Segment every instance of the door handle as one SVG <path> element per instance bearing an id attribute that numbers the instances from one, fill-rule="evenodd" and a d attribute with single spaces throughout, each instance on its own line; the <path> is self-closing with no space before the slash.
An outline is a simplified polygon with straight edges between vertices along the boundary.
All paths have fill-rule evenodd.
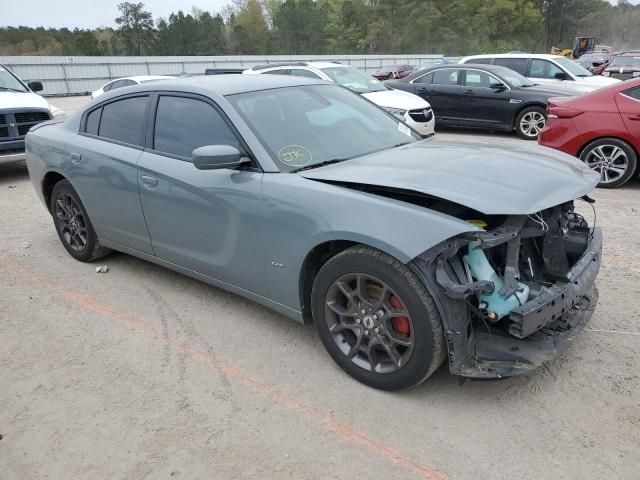
<path id="1" fill-rule="evenodd" d="M 156 177 L 145 175 L 141 175 L 141 178 L 144 185 L 149 188 L 154 188 L 158 186 L 158 180 Z"/>
<path id="2" fill-rule="evenodd" d="M 469 89 L 468 90 L 464 90 L 463 92 L 465 95 L 469 95 L 473 94 L 473 90 Z"/>
<path id="3" fill-rule="evenodd" d="M 635 121 L 640 121 L 640 115 L 636 115 L 634 116 L 630 116 L 629 119 Z"/>
<path id="4" fill-rule="evenodd" d="M 82 155 L 78 153 L 72 152 L 70 155 L 71 162 L 75 165 L 77 165 L 82 159 Z"/>

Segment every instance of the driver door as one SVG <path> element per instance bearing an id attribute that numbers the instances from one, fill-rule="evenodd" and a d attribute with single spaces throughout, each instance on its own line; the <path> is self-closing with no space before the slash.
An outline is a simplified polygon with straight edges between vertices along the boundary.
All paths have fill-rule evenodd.
<path id="1" fill-rule="evenodd" d="M 148 147 L 138 161 L 138 182 L 142 206 L 155 254 L 161 259 L 213 278 L 258 294 L 266 294 L 264 256 L 260 240 L 262 227 L 261 202 L 262 173 L 258 168 L 236 169 L 198 170 L 191 162 L 191 152 L 200 146 L 222 144 L 230 145 L 245 151 L 226 116 L 208 99 L 190 94 L 162 93 L 154 100 L 150 120 L 152 126 L 148 135 Z"/>

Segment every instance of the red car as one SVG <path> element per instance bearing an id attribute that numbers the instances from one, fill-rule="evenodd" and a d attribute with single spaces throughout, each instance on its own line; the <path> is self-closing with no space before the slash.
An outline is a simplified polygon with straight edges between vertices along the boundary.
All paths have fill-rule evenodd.
<path id="1" fill-rule="evenodd" d="M 381 67 L 381 68 L 372 74 L 372 76 L 379 80 L 383 80 L 398 79 L 403 78 L 409 75 L 414 71 L 414 67 L 410 65 L 406 65 L 393 65 Z"/>
<path id="2" fill-rule="evenodd" d="M 611 188 L 619 187 L 639 173 L 638 164 L 640 152 L 640 79 L 625 81 L 578 97 L 549 99 L 547 107 L 547 122 L 538 139 L 539 144 L 557 149 L 580 158 L 584 162 L 591 168 L 601 174 L 600 187 Z"/>

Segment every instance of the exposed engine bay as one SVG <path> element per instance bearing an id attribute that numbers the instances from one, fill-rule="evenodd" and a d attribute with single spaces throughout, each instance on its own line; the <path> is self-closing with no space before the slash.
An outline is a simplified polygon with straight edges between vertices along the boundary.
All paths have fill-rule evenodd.
<path id="1" fill-rule="evenodd" d="M 449 350 L 450 369 L 453 373 L 473 377 L 495 378 L 523 373 L 536 367 L 561 351 L 569 339 L 584 326 L 598 301 L 594 282 L 600 265 L 602 234 L 598 228 L 590 227 L 586 219 L 575 210 L 574 202 L 568 202 L 531 215 L 485 216 L 476 212 L 473 218 L 462 218 L 470 212 L 459 211 L 455 214 L 482 230 L 457 236 L 439 244 L 413 260 L 413 267 L 435 295 L 444 322 Z M 590 198 L 584 197 L 585 202 L 592 203 Z"/>

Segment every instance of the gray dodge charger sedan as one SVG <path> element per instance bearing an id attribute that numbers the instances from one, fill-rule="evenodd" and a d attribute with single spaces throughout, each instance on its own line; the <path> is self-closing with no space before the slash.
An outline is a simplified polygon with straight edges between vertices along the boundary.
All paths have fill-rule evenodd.
<path id="1" fill-rule="evenodd" d="M 76 260 L 91 262 L 116 250 L 145 259 L 259 302 L 299 322 L 313 322 L 326 349 L 341 368 L 366 385 L 389 390 L 409 388 L 428 378 L 446 359 L 451 374 L 480 378 L 496 378 L 527 373 L 558 354 L 583 327 L 598 302 L 595 280 L 601 261 L 602 234 L 574 209 L 574 200 L 587 206 L 599 176 L 572 157 L 535 145 L 519 145 L 508 150 L 496 143 L 424 140 L 392 115 L 341 86 L 301 77 L 231 75 L 183 79 L 123 88 L 100 97 L 64 123 L 49 122 L 33 128 L 26 138 L 28 168 L 36 191 L 48 209 L 63 246 Z"/>

